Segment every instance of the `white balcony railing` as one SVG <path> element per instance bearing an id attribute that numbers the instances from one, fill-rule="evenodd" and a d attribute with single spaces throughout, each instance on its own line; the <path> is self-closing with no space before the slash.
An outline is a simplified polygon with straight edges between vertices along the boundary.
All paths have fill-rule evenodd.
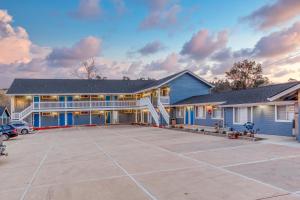
<path id="1" fill-rule="evenodd" d="M 170 104 L 170 96 L 160 96 L 160 102 L 163 104 Z"/>
<path id="2" fill-rule="evenodd" d="M 95 108 L 129 108 L 138 106 L 137 101 L 71 101 L 67 102 L 44 102 L 34 103 L 33 109 L 35 110 L 39 110 L 58 109 L 77 109 L 82 108 L 80 109 Z"/>

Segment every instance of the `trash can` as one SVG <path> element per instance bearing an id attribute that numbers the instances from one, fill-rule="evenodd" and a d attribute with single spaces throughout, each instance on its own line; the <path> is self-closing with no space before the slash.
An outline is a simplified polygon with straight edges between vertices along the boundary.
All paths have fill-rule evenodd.
<path id="1" fill-rule="evenodd" d="M 171 120 L 171 125 L 174 125 L 172 126 L 176 125 L 176 120 L 177 119 L 173 118 Z"/>

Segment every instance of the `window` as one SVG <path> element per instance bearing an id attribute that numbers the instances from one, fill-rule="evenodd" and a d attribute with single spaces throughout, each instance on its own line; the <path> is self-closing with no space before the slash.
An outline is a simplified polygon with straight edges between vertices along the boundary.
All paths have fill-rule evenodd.
<path id="1" fill-rule="evenodd" d="M 212 118 L 215 119 L 222 119 L 223 117 L 223 109 L 220 107 L 218 107 L 214 106 L 212 110 Z"/>
<path id="2" fill-rule="evenodd" d="M 275 121 L 284 122 L 290 122 L 294 120 L 295 111 L 295 107 L 292 105 L 279 105 L 281 106 L 276 106 L 275 109 Z"/>
<path id="3" fill-rule="evenodd" d="M 176 110 L 176 118 L 183 118 L 184 114 L 184 109 L 181 107 L 177 107 Z"/>
<path id="4" fill-rule="evenodd" d="M 250 107 L 236 107 L 234 108 L 233 109 L 233 120 L 234 124 L 244 124 L 248 122 L 252 122 L 252 108 Z"/>
<path id="5" fill-rule="evenodd" d="M 205 119 L 206 117 L 206 107 L 204 106 L 197 106 L 196 109 L 196 118 L 198 118 Z"/>

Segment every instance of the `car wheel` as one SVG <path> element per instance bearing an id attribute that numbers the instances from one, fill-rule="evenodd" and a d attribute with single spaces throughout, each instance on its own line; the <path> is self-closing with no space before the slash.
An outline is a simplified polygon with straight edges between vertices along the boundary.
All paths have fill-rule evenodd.
<path id="1" fill-rule="evenodd" d="M 9 139 L 9 136 L 7 134 L 3 134 L 3 137 L 5 141 Z"/>
<path id="2" fill-rule="evenodd" d="M 22 129 L 21 132 L 22 135 L 27 134 L 29 133 L 27 129 Z"/>

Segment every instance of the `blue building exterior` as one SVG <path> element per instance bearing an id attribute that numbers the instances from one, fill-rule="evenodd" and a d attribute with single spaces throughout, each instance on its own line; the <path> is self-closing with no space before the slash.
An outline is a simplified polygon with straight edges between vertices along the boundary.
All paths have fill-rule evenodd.
<path id="1" fill-rule="evenodd" d="M 299 110 L 300 82 L 292 82 L 266 86 L 250 89 L 217 93 L 210 93 L 213 85 L 189 71 L 183 71 L 158 80 L 92 80 L 60 79 L 16 79 L 12 84 L 7 93 L 11 98 L 12 120 L 29 120 L 36 128 L 47 127 L 56 127 L 80 125 L 99 125 L 140 123 L 158 125 L 169 125 L 172 118 L 179 124 L 195 125 L 212 127 L 217 125 L 223 127 L 241 131 L 245 130 L 244 122 L 253 122 L 259 133 L 288 136 L 296 135 L 300 141 Z"/>

